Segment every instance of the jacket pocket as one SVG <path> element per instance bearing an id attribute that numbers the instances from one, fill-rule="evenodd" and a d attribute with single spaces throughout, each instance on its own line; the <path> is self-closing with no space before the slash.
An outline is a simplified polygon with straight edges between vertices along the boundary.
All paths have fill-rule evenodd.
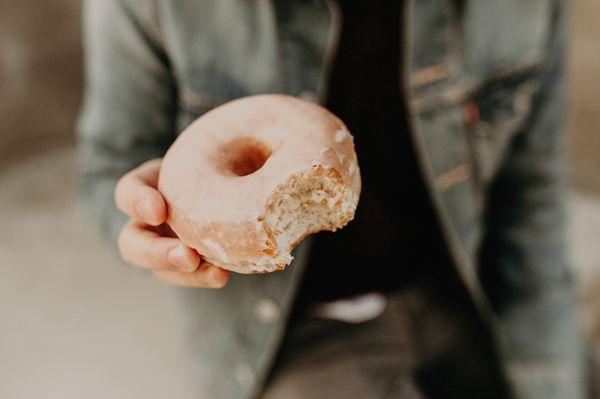
<path id="1" fill-rule="evenodd" d="M 533 76 L 533 71 L 522 74 L 517 74 L 497 80 L 492 81 L 480 87 L 463 106 L 466 126 L 471 138 L 474 162 L 474 174 L 481 189 L 485 191 L 499 171 L 506 154 L 515 135 L 521 130 L 530 112 L 533 97 L 539 87 L 538 82 Z"/>
<path id="2" fill-rule="evenodd" d="M 443 206 L 443 211 L 453 228 L 466 255 L 472 260 L 477 247 L 480 233 L 481 217 L 485 202 L 485 194 L 488 186 L 498 172 L 512 140 L 521 129 L 529 114 L 532 99 L 538 87 L 535 75 L 536 66 L 525 68 L 479 80 L 474 79 L 466 83 L 449 86 L 432 96 L 416 99 L 410 104 L 416 116 L 419 140 Z"/>
<path id="3" fill-rule="evenodd" d="M 479 207 L 473 172 L 474 157 L 471 148 L 469 134 L 465 126 L 461 102 L 444 106 L 423 111 L 417 114 L 418 140 L 421 144 L 422 156 L 426 162 L 432 178 L 442 206 L 440 210 L 451 225 L 466 255 L 470 257 L 476 247 L 479 221 Z"/>

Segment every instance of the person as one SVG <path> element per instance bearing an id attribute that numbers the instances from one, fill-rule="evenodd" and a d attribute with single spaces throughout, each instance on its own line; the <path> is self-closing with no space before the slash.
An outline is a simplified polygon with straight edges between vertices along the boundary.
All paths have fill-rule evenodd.
<path id="1" fill-rule="evenodd" d="M 181 286 L 182 308 L 190 325 L 198 382 L 208 398 L 452 398 L 583 398 L 583 345 L 576 316 L 572 279 L 567 264 L 564 240 L 564 181 L 563 150 L 565 6 L 561 0 L 511 2 L 342 0 L 252 1 L 219 0 L 189 1 L 89 0 L 85 3 L 86 95 L 79 127 L 80 197 L 97 224 L 118 248 L 123 259 L 134 266 L 150 269 L 159 280 Z M 295 251 L 295 261 L 283 272 L 257 276 L 237 275 L 204 263 L 197 252 L 182 244 L 164 223 L 168 207 L 156 187 L 162 154 L 189 123 L 217 105 L 243 96 L 275 91 L 322 103 L 343 120 L 354 135 L 364 186 L 355 220 L 343 230 L 306 239 Z"/>

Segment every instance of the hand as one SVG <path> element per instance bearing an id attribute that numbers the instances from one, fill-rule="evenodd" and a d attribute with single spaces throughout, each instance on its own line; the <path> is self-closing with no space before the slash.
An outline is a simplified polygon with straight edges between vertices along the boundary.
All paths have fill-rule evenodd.
<path id="1" fill-rule="evenodd" d="M 175 235 L 165 222 L 167 215 L 167 207 L 164 199 L 157 189 L 157 183 L 161 163 L 161 159 L 155 159 L 145 163 L 126 174 L 119 180 L 115 190 L 115 200 L 118 208 L 131 218 L 121 231 L 118 241 L 118 247 L 122 258 L 127 262 L 135 266 L 152 269 L 154 274 L 158 279 L 171 284 L 191 287 L 220 288 L 226 285 L 229 276 L 228 272 L 202 260 L 200 255 L 194 250 L 184 245 Z"/>

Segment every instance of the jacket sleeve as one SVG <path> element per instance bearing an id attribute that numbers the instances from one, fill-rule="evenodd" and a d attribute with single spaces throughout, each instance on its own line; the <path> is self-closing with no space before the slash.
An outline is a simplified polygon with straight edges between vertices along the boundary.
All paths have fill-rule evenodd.
<path id="1" fill-rule="evenodd" d="M 115 243 L 119 231 L 126 219 L 114 206 L 113 191 L 120 176 L 145 161 L 162 155 L 174 139 L 176 100 L 175 86 L 166 55 L 162 50 L 158 22 L 154 12 L 154 1 L 144 0 L 87 0 L 84 5 L 84 33 L 86 81 L 84 103 L 78 126 L 78 190 L 79 200 L 94 222 L 111 241 Z"/>
<path id="2" fill-rule="evenodd" d="M 513 384 L 518 398 L 582 398 L 582 346 L 573 289 L 573 281 L 566 261 L 565 226 L 565 196 L 566 192 L 564 158 L 565 136 L 561 133 L 565 106 L 564 52 L 565 36 L 565 11 L 562 1 L 552 14 L 551 37 L 549 41 L 547 55 L 538 72 L 540 89 L 536 94 L 527 120 L 513 142 L 501 170 L 489 192 L 486 220 L 486 231 L 480 253 L 480 278 L 499 319 L 505 340 L 503 351 L 509 379 Z"/>

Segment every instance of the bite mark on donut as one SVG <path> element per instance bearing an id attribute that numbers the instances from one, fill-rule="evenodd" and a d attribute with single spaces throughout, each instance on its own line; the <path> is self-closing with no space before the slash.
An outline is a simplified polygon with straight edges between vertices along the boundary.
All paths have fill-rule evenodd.
<path id="1" fill-rule="evenodd" d="M 339 171 L 335 168 L 317 164 L 307 171 L 291 176 L 287 182 L 278 186 L 268 201 L 265 213 L 238 224 L 231 224 L 215 222 L 199 225 L 181 217 L 174 217 L 180 212 L 169 206 L 169 222 L 179 231 L 193 231 L 193 236 L 202 237 L 195 246 L 190 242 L 183 242 L 196 249 L 205 260 L 217 266 L 238 272 L 256 274 L 283 270 L 293 259 L 290 251 L 306 237 L 321 230 L 335 231 L 344 226 L 353 219 L 357 203 L 357 194 L 345 182 Z M 263 244 L 257 246 L 257 241 Z"/>
<path id="2" fill-rule="evenodd" d="M 288 258 L 291 262 L 291 250 L 308 235 L 324 230 L 334 231 L 344 226 L 354 217 L 357 201 L 352 189 L 345 184 L 340 173 L 334 168 L 321 165 L 313 165 L 310 171 L 293 176 L 284 184 L 277 188 L 268 203 L 263 223 L 270 236 L 273 235 L 278 250 L 277 259 Z M 279 265 L 283 262 L 275 262 Z"/>

